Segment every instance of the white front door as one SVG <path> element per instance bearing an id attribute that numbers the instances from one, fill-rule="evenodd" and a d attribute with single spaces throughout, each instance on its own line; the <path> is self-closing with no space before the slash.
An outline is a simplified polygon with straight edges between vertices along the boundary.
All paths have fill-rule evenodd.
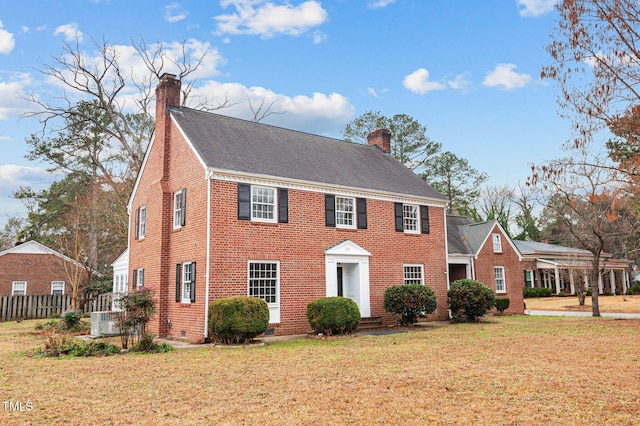
<path id="1" fill-rule="evenodd" d="M 362 317 L 370 317 L 370 309 L 369 270 L 369 258 L 371 254 L 354 243 L 348 240 L 325 250 L 326 282 L 326 296 L 329 297 L 341 295 L 352 299 L 358 306 Z"/>

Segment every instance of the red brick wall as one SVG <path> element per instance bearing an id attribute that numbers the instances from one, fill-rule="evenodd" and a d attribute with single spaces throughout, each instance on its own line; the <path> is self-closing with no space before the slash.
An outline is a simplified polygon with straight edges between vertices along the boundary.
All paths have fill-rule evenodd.
<path id="1" fill-rule="evenodd" d="M 42 295 L 51 294 L 51 281 L 65 281 L 65 294 L 70 294 L 72 290 L 63 265 L 64 260 L 57 256 L 49 254 L 36 254 L 8 253 L 0 257 L 0 295 L 12 295 L 12 281 L 27 281 L 26 295 Z"/>
<path id="2" fill-rule="evenodd" d="M 497 293 L 496 297 L 508 297 L 510 300 L 510 308 L 505 312 L 510 313 L 524 314 L 523 294 L 524 278 L 523 268 L 519 260 L 518 254 L 515 250 L 509 243 L 506 236 L 501 232 L 500 228 L 496 225 L 478 254 L 478 259 L 475 260 L 475 275 L 477 280 L 490 287 L 495 291 L 495 283 L 494 266 L 500 266 L 504 267 L 505 282 L 507 293 Z M 502 244 L 502 253 L 494 253 L 493 248 L 492 234 L 500 232 Z"/>

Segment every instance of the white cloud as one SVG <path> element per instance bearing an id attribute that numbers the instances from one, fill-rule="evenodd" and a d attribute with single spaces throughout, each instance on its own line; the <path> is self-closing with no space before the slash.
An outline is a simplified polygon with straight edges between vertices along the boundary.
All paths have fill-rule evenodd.
<path id="1" fill-rule="evenodd" d="M 395 3 L 395 0 L 371 0 L 367 5 L 368 8 L 372 9 L 376 9 L 383 8 L 391 4 Z"/>
<path id="2" fill-rule="evenodd" d="M 408 75 L 404 78 L 403 83 L 404 87 L 414 93 L 421 94 L 421 95 L 431 91 L 437 90 L 441 90 L 445 89 L 445 85 L 437 82 L 429 81 L 429 72 L 425 68 L 421 68 Z"/>
<path id="3" fill-rule="evenodd" d="M 212 80 L 192 91 L 191 106 L 204 102 L 212 104 L 219 103 L 226 98 L 230 101 L 231 106 L 217 111 L 221 114 L 246 119 L 252 119 L 252 114 L 248 102 L 256 109 L 263 103 L 265 107 L 271 104 L 271 111 L 275 113 L 260 122 L 313 133 L 324 134 L 337 134 L 344 129 L 344 125 L 354 117 L 355 108 L 345 96 L 335 93 L 328 94 L 320 93 L 314 93 L 310 96 L 303 95 L 291 96 L 276 93 L 263 87 L 247 87 L 238 83 L 222 83 Z"/>
<path id="4" fill-rule="evenodd" d="M 224 7 L 232 6 L 236 9 L 235 13 L 220 15 L 213 18 L 218 22 L 216 31 L 218 35 L 227 34 L 238 35 L 243 34 L 258 35 L 264 38 L 269 38 L 279 34 L 297 36 L 304 35 L 307 31 L 324 23 L 328 15 L 319 2 L 313 0 L 307 1 L 297 6 L 286 4 L 278 5 L 273 2 L 264 0 L 222 0 L 220 4 Z M 316 32 L 313 37 L 316 42 L 321 41 Z"/>
<path id="5" fill-rule="evenodd" d="M 0 142 L 10 141 L 12 138 L 8 136 L 0 136 Z"/>
<path id="6" fill-rule="evenodd" d="M 78 24 L 74 22 L 70 22 L 70 23 L 59 26 L 54 30 L 54 35 L 63 35 L 67 42 L 71 42 L 75 41 L 82 42 L 83 38 L 83 33 L 79 29 Z"/>
<path id="7" fill-rule="evenodd" d="M 464 92 L 468 91 L 472 83 L 468 79 L 468 73 L 464 73 L 454 77 L 454 79 L 447 81 L 447 85 L 452 89 L 457 90 Z"/>
<path id="8" fill-rule="evenodd" d="M 178 3 L 175 2 L 165 6 L 165 20 L 170 23 L 174 23 L 186 19 L 188 12 L 184 11 Z"/>
<path id="9" fill-rule="evenodd" d="M 513 64 L 502 63 L 497 65 L 493 71 L 488 72 L 483 83 L 484 86 L 489 87 L 501 87 L 507 90 L 511 90 L 521 88 L 527 86 L 532 81 L 532 77 L 527 74 L 520 74 L 514 71 L 517 65 Z"/>
<path id="10" fill-rule="evenodd" d="M 4 165 L 0 165 L 0 187 L 17 187 L 21 185 L 28 185 L 31 183 L 40 183 L 43 179 L 47 179 L 51 178 L 51 173 L 47 172 L 44 168 L 39 167 L 15 165 L 16 164 L 6 164 Z"/>
<path id="11" fill-rule="evenodd" d="M 527 17 L 537 17 L 549 12 L 553 10 L 554 7 L 558 0 L 516 0 L 519 7 L 519 15 Z"/>
<path id="12" fill-rule="evenodd" d="M 16 116 L 26 111 L 31 105 L 23 98 L 24 88 L 30 84 L 31 80 L 29 75 L 25 73 L 16 73 L 11 76 L 8 81 L 0 81 L 0 120 L 7 120 L 12 116 Z"/>
<path id="13" fill-rule="evenodd" d="M 15 46 L 15 40 L 13 34 L 3 29 L 3 24 L 0 20 L 0 54 L 7 54 L 11 52 Z"/>

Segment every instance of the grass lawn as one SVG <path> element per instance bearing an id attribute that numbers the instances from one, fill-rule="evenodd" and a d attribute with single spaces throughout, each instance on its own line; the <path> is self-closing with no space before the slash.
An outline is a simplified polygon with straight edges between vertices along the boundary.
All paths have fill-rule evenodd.
<path id="1" fill-rule="evenodd" d="M 592 308 L 591 300 L 591 296 L 586 297 L 584 306 L 580 306 L 576 296 L 557 297 L 529 298 L 524 299 L 527 309 L 538 310 L 551 310 L 564 311 L 562 310 L 591 312 Z M 640 313 L 640 295 L 632 295 L 604 296 L 600 295 L 598 299 L 601 313 Z"/>
<path id="2" fill-rule="evenodd" d="M 406 425 L 426 424 L 491 425 L 590 424 L 633 425 L 640 419 L 640 321 L 597 318 L 490 316 L 479 324 L 452 324 L 421 331 L 374 337 L 359 337 L 328 340 L 304 339 L 242 349 L 208 347 L 149 355 L 132 354 L 98 358 L 47 359 L 26 357 L 24 352 L 41 344 L 44 338 L 29 334 L 36 321 L 0 323 L 0 391 L 3 401 L 32 403 L 33 411 L 1 411 L 0 425 L 48 424 L 179 424 L 183 425 L 288 424 L 314 425 L 373 424 Z"/>

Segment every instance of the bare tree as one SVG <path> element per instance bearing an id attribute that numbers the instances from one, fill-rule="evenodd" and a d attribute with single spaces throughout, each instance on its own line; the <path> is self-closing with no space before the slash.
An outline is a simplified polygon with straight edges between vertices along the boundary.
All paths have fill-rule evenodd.
<path id="1" fill-rule="evenodd" d="M 587 250 L 592 253 L 592 264 L 588 279 L 592 286 L 597 286 L 599 276 L 603 272 L 602 253 L 613 246 L 616 240 L 631 235 L 638 227 L 638 221 L 628 212 L 627 199 L 618 178 L 602 157 L 597 155 L 591 156 L 584 147 L 567 157 L 551 161 L 536 168 L 528 183 L 552 194 L 543 215 L 551 217 L 556 229 L 556 234 L 564 239 L 563 243 Z M 598 300 L 598 287 L 592 291 L 592 316 L 600 316 Z"/>

